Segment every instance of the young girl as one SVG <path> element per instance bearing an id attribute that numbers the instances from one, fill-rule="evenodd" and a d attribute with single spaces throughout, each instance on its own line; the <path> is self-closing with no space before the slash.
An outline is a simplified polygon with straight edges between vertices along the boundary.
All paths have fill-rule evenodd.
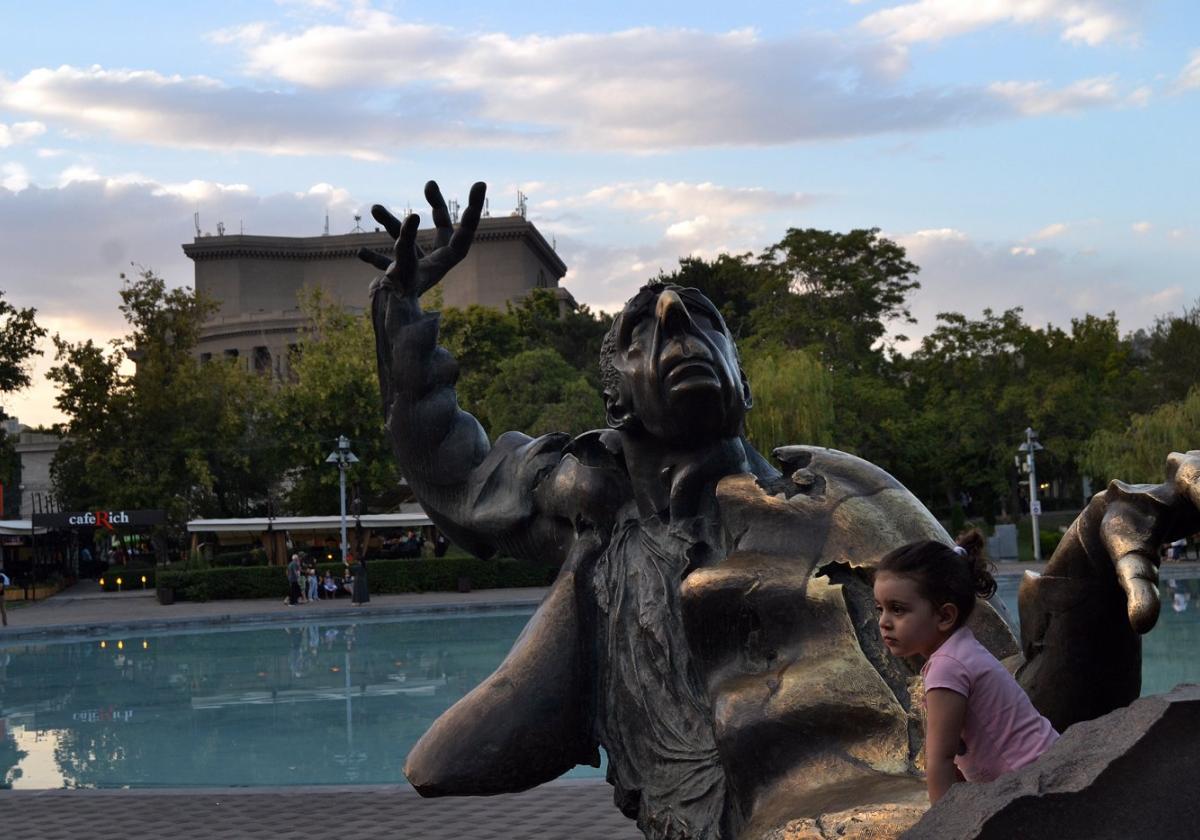
<path id="1" fill-rule="evenodd" d="M 956 781 L 987 781 L 1035 761 L 1058 737 L 1048 720 L 1038 713 L 1024 691 L 994 656 L 978 642 L 966 624 L 978 596 L 988 598 L 995 592 L 996 584 L 982 555 L 984 540 L 979 531 L 969 531 L 952 547 L 933 540 L 904 545 L 885 556 L 877 566 L 874 594 L 881 635 L 889 651 L 898 657 L 922 656 L 926 711 L 926 771 L 930 800 L 936 803 Z"/>

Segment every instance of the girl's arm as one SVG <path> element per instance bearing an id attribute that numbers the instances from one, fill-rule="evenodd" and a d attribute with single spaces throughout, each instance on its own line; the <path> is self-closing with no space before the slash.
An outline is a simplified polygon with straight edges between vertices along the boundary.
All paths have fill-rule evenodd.
<path id="1" fill-rule="evenodd" d="M 960 745 L 967 707 L 967 698 L 955 691 L 943 688 L 935 688 L 926 692 L 926 768 L 928 793 L 931 803 L 936 803 L 959 778 L 954 761 Z"/>

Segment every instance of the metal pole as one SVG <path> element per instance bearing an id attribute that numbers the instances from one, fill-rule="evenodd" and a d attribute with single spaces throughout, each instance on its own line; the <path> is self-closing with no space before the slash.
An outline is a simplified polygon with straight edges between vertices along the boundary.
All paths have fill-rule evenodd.
<path id="1" fill-rule="evenodd" d="M 1032 527 L 1032 542 L 1035 562 L 1041 562 L 1039 518 L 1038 486 L 1036 474 L 1035 451 L 1035 434 L 1031 427 L 1026 429 L 1027 461 L 1029 476 L 1030 498 L 1030 508 Z"/>
<path id="2" fill-rule="evenodd" d="M 340 457 L 338 462 L 340 490 L 340 527 L 342 562 L 347 558 L 347 528 L 346 495 L 346 463 L 344 457 Z M 339 437 L 339 455 L 348 448 L 348 442 L 345 437 Z"/>

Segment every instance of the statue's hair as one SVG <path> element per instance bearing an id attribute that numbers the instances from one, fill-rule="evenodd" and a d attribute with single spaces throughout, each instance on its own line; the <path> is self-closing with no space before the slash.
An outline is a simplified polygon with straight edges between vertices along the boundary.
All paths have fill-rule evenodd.
<path id="1" fill-rule="evenodd" d="M 620 389 L 620 375 L 615 366 L 615 359 L 620 328 L 624 313 L 637 306 L 640 298 L 659 295 L 665 288 L 678 288 L 659 279 L 653 279 L 640 288 L 636 294 L 627 301 L 621 313 L 614 319 L 602 342 L 600 353 L 600 367 L 603 396 L 607 402 L 618 398 Z"/>

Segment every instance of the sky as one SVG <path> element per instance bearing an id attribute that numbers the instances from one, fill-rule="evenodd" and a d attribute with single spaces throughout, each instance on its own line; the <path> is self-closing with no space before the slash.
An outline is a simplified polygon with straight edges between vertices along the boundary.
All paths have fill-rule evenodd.
<path id="1" fill-rule="evenodd" d="M 1082 314 L 1115 312 L 1126 331 L 1144 326 L 1199 299 L 1200 159 L 1200 5 L 1191 0 L 795 0 L 784 3 L 626 2 L 418 3 L 359 0 L 217 0 L 188 4 L 65 0 L 51 5 L 0 4 L 0 289 L 16 307 L 36 306 L 40 323 L 69 340 L 105 340 L 124 333 L 117 292 L 130 265 L 152 268 L 174 285 L 192 285 L 193 269 L 179 246 L 194 237 L 193 212 L 205 230 L 300 236 L 349 231 L 373 203 L 423 212 L 422 186 L 431 177 L 463 204 L 472 181 L 487 181 L 492 214 L 511 212 L 523 190 L 530 217 L 570 267 L 563 285 L 592 308 L 616 309 L 640 284 L 686 257 L 757 251 L 781 239 L 788 228 L 875 229 L 904 245 L 921 270 L 908 335 L 914 339 L 934 328 L 937 312 L 1023 307 L 1030 323 L 1066 326 Z M 48 353 L 34 365 L 35 386 L 6 400 L 4 409 L 32 426 L 61 420 L 44 373 L 53 357 Z"/>

